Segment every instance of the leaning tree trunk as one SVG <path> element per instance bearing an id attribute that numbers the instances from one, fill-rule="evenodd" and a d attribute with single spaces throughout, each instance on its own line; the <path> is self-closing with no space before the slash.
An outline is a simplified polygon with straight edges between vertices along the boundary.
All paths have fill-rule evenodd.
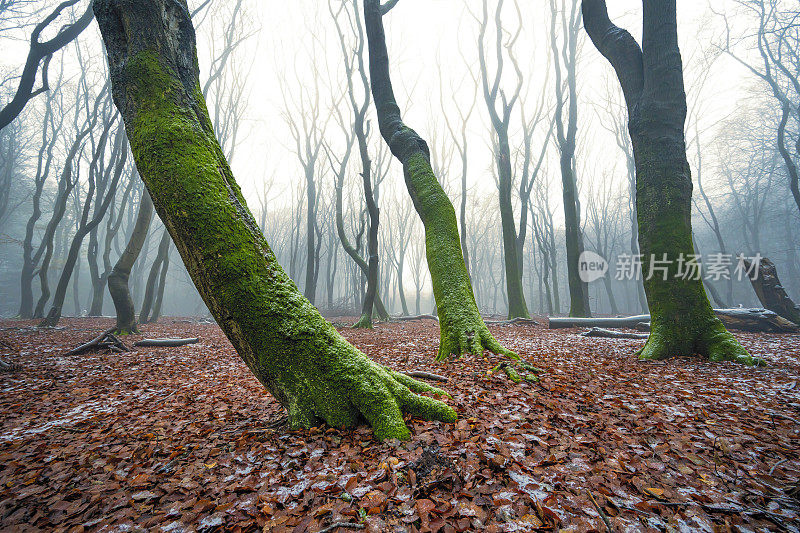
<path id="1" fill-rule="evenodd" d="M 154 323 L 158 321 L 162 315 L 162 311 L 166 284 L 166 279 L 170 264 L 170 260 L 169 247 L 164 258 L 161 269 L 158 282 L 157 294 L 155 300 L 152 313 L 149 320 L 149 323 Z"/>
<path id="2" fill-rule="evenodd" d="M 676 0 L 644 0 L 643 47 L 626 31 L 619 28 L 610 21 L 604 0 L 584 0 L 582 4 L 586 31 L 597 48 L 613 64 L 623 89 L 629 113 L 629 130 L 634 152 L 637 180 L 636 200 L 637 204 L 640 248 L 643 255 L 643 272 L 648 275 L 653 259 L 669 261 L 665 277 L 659 269 L 644 284 L 652 320 L 650 338 L 639 353 L 640 360 L 654 360 L 677 356 L 700 354 L 714 361 L 730 360 L 752 365 L 760 361 L 751 357 L 714 314 L 699 277 L 681 275 L 679 259 L 693 256 L 691 213 L 692 182 L 686 152 L 684 126 L 687 110 L 682 64 L 677 37 Z"/>
<path id="3" fill-rule="evenodd" d="M 381 132 L 393 154 L 403 165 L 405 180 L 411 198 L 425 228 L 427 258 L 440 321 L 440 347 L 437 359 L 444 360 L 452 354 L 472 353 L 479 354 L 485 349 L 515 358 L 515 354 L 502 347 L 492 336 L 479 313 L 462 253 L 455 210 L 432 170 L 429 149 L 426 143 L 419 135 L 404 124 L 394 95 L 389 72 L 389 61 L 379 0 L 364 0 L 365 24 L 367 30 L 372 88 Z"/>
<path id="4" fill-rule="evenodd" d="M 186 0 L 95 0 L 94 8 L 107 50 L 115 102 L 123 117 L 137 167 L 159 215 L 169 231 L 200 294 L 216 320 L 252 372 L 287 410 L 291 428 L 309 428 L 325 422 L 334 427 L 353 426 L 364 418 L 371 424 L 378 439 L 410 437 L 402 412 L 452 422 L 457 418 L 455 411 L 444 403 L 411 392 L 444 393 L 375 363 L 347 342 L 302 294 L 281 267 L 252 216 L 215 135 L 200 88 L 195 36 Z"/>
<path id="5" fill-rule="evenodd" d="M 131 296 L 129 285 L 129 280 L 132 268 L 139 256 L 147 236 L 153 213 L 153 203 L 146 189 L 142 195 L 134 228 L 126 247 L 108 277 L 108 288 L 116 310 L 116 324 L 115 333 L 127 335 L 139 332 L 134 303 Z"/>
<path id="6" fill-rule="evenodd" d="M 145 324 L 155 321 L 150 319 L 154 302 L 157 297 L 159 272 L 166 269 L 171 240 L 168 230 L 164 229 L 158 248 L 156 256 L 151 266 L 145 286 L 145 293 L 142 302 L 139 318 L 139 322 Z"/>

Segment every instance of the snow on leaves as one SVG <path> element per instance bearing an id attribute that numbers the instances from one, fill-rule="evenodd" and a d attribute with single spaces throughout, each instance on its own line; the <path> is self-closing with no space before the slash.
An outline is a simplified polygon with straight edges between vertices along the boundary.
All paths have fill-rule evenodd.
<path id="1" fill-rule="evenodd" d="M 317 532 L 337 522 L 359 523 L 369 531 L 605 531 L 605 520 L 621 531 L 734 531 L 739 526 L 753 530 L 796 530 L 800 503 L 800 346 L 795 335 L 740 335 L 749 351 L 768 360 L 770 367 L 755 369 L 684 358 L 656 364 L 637 363 L 633 353 L 642 341 L 581 338 L 572 330 L 544 330 L 535 326 L 493 327 L 499 341 L 546 371 L 540 383 L 513 384 L 503 375 L 486 375 L 500 358 L 469 357 L 440 366 L 431 363 L 438 349 L 438 328 L 433 321 L 380 325 L 373 331 L 342 330 L 345 335 L 371 357 L 400 371 L 430 370 L 451 378 L 446 385 L 461 419 L 453 425 L 409 419 L 412 441 L 378 444 L 366 425 L 351 431 L 322 427 L 305 432 L 287 431 L 281 409 L 245 367 L 216 326 L 175 321 L 147 327 L 147 336 L 200 337 L 200 344 L 178 348 L 148 348 L 121 354 L 99 352 L 66 358 L 61 354 L 111 325 L 109 321 L 81 319 L 61 331 L 36 331 L 16 322 L 0 323 L 0 337 L 15 347 L 0 354 L 23 369 L 0 375 L 0 524 L 5 528 L 29 527 L 50 530 L 277 531 Z"/>

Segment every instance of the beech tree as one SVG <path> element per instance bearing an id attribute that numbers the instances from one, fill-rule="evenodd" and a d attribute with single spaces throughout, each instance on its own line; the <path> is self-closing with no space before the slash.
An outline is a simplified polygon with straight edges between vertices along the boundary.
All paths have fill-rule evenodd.
<path id="1" fill-rule="evenodd" d="M 670 357 L 699 354 L 713 361 L 729 360 L 750 365 L 759 364 L 727 330 L 714 313 L 700 279 L 680 275 L 678 257 L 694 255 L 691 218 L 692 181 L 686 150 L 684 127 L 687 111 L 681 54 L 678 46 L 676 0 L 643 0 L 643 39 L 641 48 L 629 32 L 614 25 L 609 18 L 605 0 L 582 0 L 582 7 L 585 29 L 597 49 L 614 67 L 625 97 L 629 118 L 628 128 L 635 158 L 639 239 L 646 279 L 644 284 L 651 316 L 651 333 L 645 345 L 638 353 L 641 360 L 658 360 Z M 667 269 L 666 274 L 647 275 L 655 258 Z"/>
<path id="2" fill-rule="evenodd" d="M 142 194 L 135 224 L 125 249 L 111 271 L 107 280 L 109 292 L 114 303 L 116 314 L 116 324 L 115 331 L 119 334 L 129 334 L 138 332 L 138 327 L 134 303 L 131 296 L 129 285 L 129 280 L 132 269 L 139 256 L 148 233 L 153 213 L 153 205 L 149 195 L 146 190 Z"/>
<path id="3" fill-rule="evenodd" d="M 364 0 L 364 15 L 369 53 L 370 78 L 381 134 L 395 157 L 402 163 L 407 188 L 425 229 L 426 252 L 440 324 L 440 346 L 437 360 L 444 360 L 452 354 L 459 355 L 465 353 L 481 354 L 484 349 L 519 360 L 518 356 L 505 348 L 491 335 L 478 310 L 462 252 L 455 210 L 432 170 L 428 145 L 416 132 L 404 124 L 394 94 L 389 71 L 389 61 L 382 16 L 397 2 L 389 2 L 382 7 L 379 0 Z"/>
<path id="4" fill-rule="evenodd" d="M 402 417 L 404 412 L 431 419 L 455 422 L 457 413 L 443 402 L 415 394 L 421 392 L 440 394 L 446 393 L 375 363 L 351 345 L 314 308 L 284 272 L 257 225 L 215 137 L 200 88 L 195 33 L 185 0 L 95 0 L 94 8 L 107 50 L 115 102 L 122 115 L 138 170 L 154 202 L 155 209 L 169 231 L 198 290 L 215 319 L 253 373 L 287 410 L 291 428 L 309 428 L 323 421 L 332 426 L 353 426 L 363 418 L 371 424 L 378 439 L 411 437 Z"/>
<path id="5" fill-rule="evenodd" d="M 565 231 L 568 279 L 570 302 L 570 316 L 579 317 L 592 317 L 588 295 L 588 284 L 580 279 L 580 258 L 584 251 L 584 243 L 581 220 L 581 209 L 575 164 L 577 139 L 578 102 L 577 89 L 577 63 L 578 39 L 580 31 L 580 12 L 578 8 L 578 0 L 550 0 L 551 20 L 551 45 L 554 63 L 556 96 L 557 100 L 555 112 L 556 130 L 556 138 L 560 151 L 560 165 L 565 221 Z M 562 42 L 558 42 L 557 26 L 561 28 Z"/>
<path id="6" fill-rule="evenodd" d="M 506 43 L 503 42 L 504 32 L 502 21 L 503 0 L 498 1 L 494 16 L 496 67 L 491 79 L 488 71 L 486 39 L 489 22 L 488 1 L 483 0 L 478 42 L 482 92 L 486 103 L 494 133 L 494 147 L 497 170 L 497 182 L 500 215 L 502 227 L 506 285 L 509 318 L 530 318 L 522 284 L 522 254 L 519 246 L 512 199 L 514 173 L 512 167 L 509 127 L 514 107 L 518 104 L 523 82 L 522 72 L 514 55 L 514 45 L 522 31 L 522 22 L 518 4 L 514 3 L 519 20 L 517 30 Z M 516 76 L 516 84 L 508 96 L 501 87 L 504 69 L 504 49 L 515 70 Z M 522 198 L 523 205 L 528 203 Z"/>
<path id="7" fill-rule="evenodd" d="M 41 41 L 41 35 L 66 9 L 77 4 L 79 0 L 68 0 L 58 5 L 45 19 L 34 27 L 31 33 L 29 52 L 19 80 L 17 89 L 12 99 L 0 108 L 0 131 L 4 128 L 20 114 L 30 100 L 49 90 L 48 73 L 49 63 L 56 52 L 74 40 L 86 29 L 94 17 L 90 6 L 79 19 L 62 27 L 55 37 L 46 41 Z M 34 89 L 38 74 L 41 69 L 41 87 Z"/>
<path id="8" fill-rule="evenodd" d="M 351 127 L 357 144 L 361 165 L 361 174 L 367 211 L 369 216 L 367 244 L 368 257 L 366 263 L 367 288 L 362 307 L 361 316 L 354 326 L 358 328 L 373 328 L 372 319 L 373 309 L 378 298 L 379 234 L 380 214 L 373 185 L 373 164 L 370 157 L 368 145 L 370 130 L 367 114 L 371 101 L 369 82 L 365 64 L 365 38 L 357 0 L 341 4 L 339 10 L 335 11 L 329 1 L 329 10 L 337 30 L 343 58 L 347 80 L 347 97 L 353 116 Z M 349 21 L 350 31 L 355 35 L 356 41 L 353 52 L 349 51 L 343 28 L 339 20 L 341 12 L 345 11 L 345 19 Z M 337 183 L 337 228 L 344 247 L 349 249 L 343 229 L 338 229 L 341 212 L 341 191 L 342 183 Z M 382 303 L 377 308 L 380 319 L 388 319 L 388 315 Z M 357 97 L 356 80 L 358 81 L 361 98 Z M 348 253 L 357 263 L 351 247 Z M 352 15 L 349 11 L 348 4 L 352 4 Z"/>

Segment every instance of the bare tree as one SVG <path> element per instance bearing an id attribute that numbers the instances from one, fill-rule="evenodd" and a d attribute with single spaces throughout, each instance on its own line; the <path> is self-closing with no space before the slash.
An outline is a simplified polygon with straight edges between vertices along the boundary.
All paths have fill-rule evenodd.
<path id="1" fill-rule="evenodd" d="M 645 281 L 652 326 L 647 343 L 638 353 L 641 360 L 655 360 L 675 356 L 700 354 L 714 361 L 730 360 L 750 365 L 759 364 L 725 328 L 712 309 L 700 279 L 680 274 L 680 258 L 694 255 L 691 214 L 691 173 L 686 152 L 685 126 L 687 111 L 682 62 L 677 35 L 676 0 L 643 0 L 643 48 L 639 45 L 630 33 L 614 25 L 609 18 L 604 0 L 582 0 L 585 30 L 597 49 L 614 67 L 624 94 L 629 114 L 629 130 L 636 160 L 637 182 L 637 201 L 641 248 L 645 270 L 656 267 L 655 260 L 666 262 L 663 278 L 656 270 Z"/>
<path id="2" fill-rule="evenodd" d="M 43 32 L 65 12 L 68 8 L 77 4 L 79 0 L 68 0 L 58 5 L 45 19 L 34 27 L 30 37 L 30 48 L 14 97 L 0 108 L 0 131 L 4 128 L 20 114 L 29 101 L 41 94 L 49 90 L 48 70 L 51 59 L 56 52 L 77 38 L 88 26 L 93 19 L 91 3 L 81 17 L 74 22 L 63 26 L 54 38 L 46 41 L 40 41 Z M 41 66 L 41 88 L 33 89 Z"/>
<path id="3" fill-rule="evenodd" d="M 565 221 L 568 278 L 570 297 L 570 316 L 579 317 L 591 317 L 591 311 L 588 296 L 588 284 L 582 281 L 580 274 L 580 257 L 584 250 L 583 237 L 581 233 L 581 210 L 577 184 L 575 159 L 578 116 L 577 73 L 578 51 L 578 43 L 580 35 L 581 14 L 577 0 L 550 0 L 551 20 L 551 43 L 555 72 L 556 104 L 555 116 L 557 137 L 557 142 L 561 153 L 560 162 Z M 557 29 L 560 25 L 561 43 Z"/>
<path id="4" fill-rule="evenodd" d="M 502 227 L 508 303 L 508 318 L 528 318 L 529 314 L 522 284 L 522 273 L 520 252 L 512 199 L 514 173 L 512 168 L 511 151 L 508 131 L 514 108 L 519 99 L 523 83 L 523 74 L 514 55 L 514 46 L 522 30 L 522 20 L 518 3 L 514 0 L 514 5 L 518 18 L 516 31 L 504 42 L 505 31 L 502 24 L 502 11 L 505 0 L 498 0 L 494 15 L 495 49 L 495 72 L 490 76 L 487 58 L 488 54 L 486 43 L 489 20 L 488 0 L 483 0 L 478 43 L 482 90 L 494 133 L 493 143 L 497 168 L 500 216 Z M 516 84 L 508 96 L 501 86 L 506 55 L 511 62 L 516 74 Z"/>
<path id="5" fill-rule="evenodd" d="M 388 10 L 377 0 L 364 0 L 364 14 L 369 53 L 370 81 L 381 134 L 395 157 L 402 163 L 407 188 L 425 228 L 426 236 L 426 252 L 440 324 L 440 345 L 438 359 L 443 360 L 453 354 L 480 353 L 485 349 L 519 360 L 517 355 L 501 346 L 490 333 L 479 313 L 462 253 L 455 210 L 432 171 L 428 145 L 416 132 L 404 124 L 393 90 L 389 69 L 389 61 L 383 22 L 383 17 Z"/>

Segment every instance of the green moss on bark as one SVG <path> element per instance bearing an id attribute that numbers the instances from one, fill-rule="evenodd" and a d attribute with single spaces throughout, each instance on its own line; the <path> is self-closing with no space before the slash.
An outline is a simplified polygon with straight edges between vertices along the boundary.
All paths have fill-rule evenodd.
<path id="1" fill-rule="evenodd" d="M 714 313 L 700 279 L 685 276 L 679 271 L 680 257 L 687 259 L 695 254 L 692 240 L 691 213 L 692 184 L 684 147 L 679 143 L 673 146 L 661 139 L 652 139 L 647 136 L 636 136 L 634 142 L 637 158 L 637 202 L 640 247 L 643 255 L 644 284 L 651 315 L 651 333 L 646 344 L 638 353 L 640 360 L 659 360 L 674 356 L 704 355 L 713 361 L 729 360 L 748 365 L 764 364 L 761 360 L 752 357 L 724 326 Z M 661 263 L 651 270 L 651 262 L 653 258 Z M 659 267 L 667 267 L 666 278 Z"/>
<path id="2" fill-rule="evenodd" d="M 324 422 L 332 426 L 350 427 L 366 419 L 379 439 L 410 437 L 401 413 L 450 422 L 456 421 L 456 412 L 446 404 L 415 392 L 443 394 L 438 390 L 413 380 L 399 379 L 398 375 L 370 360 L 338 334 L 299 291 L 293 281 L 283 271 L 252 216 L 213 133 L 196 75 L 191 86 L 149 49 L 145 49 L 112 66 L 115 100 L 122 110 L 137 167 L 150 192 L 158 214 L 168 228 L 190 274 L 206 304 L 249 368 L 288 411 L 291 428 L 308 428 Z M 99 17 L 101 29 L 109 30 L 103 17 Z M 117 49 L 109 57 L 119 57 Z"/>

